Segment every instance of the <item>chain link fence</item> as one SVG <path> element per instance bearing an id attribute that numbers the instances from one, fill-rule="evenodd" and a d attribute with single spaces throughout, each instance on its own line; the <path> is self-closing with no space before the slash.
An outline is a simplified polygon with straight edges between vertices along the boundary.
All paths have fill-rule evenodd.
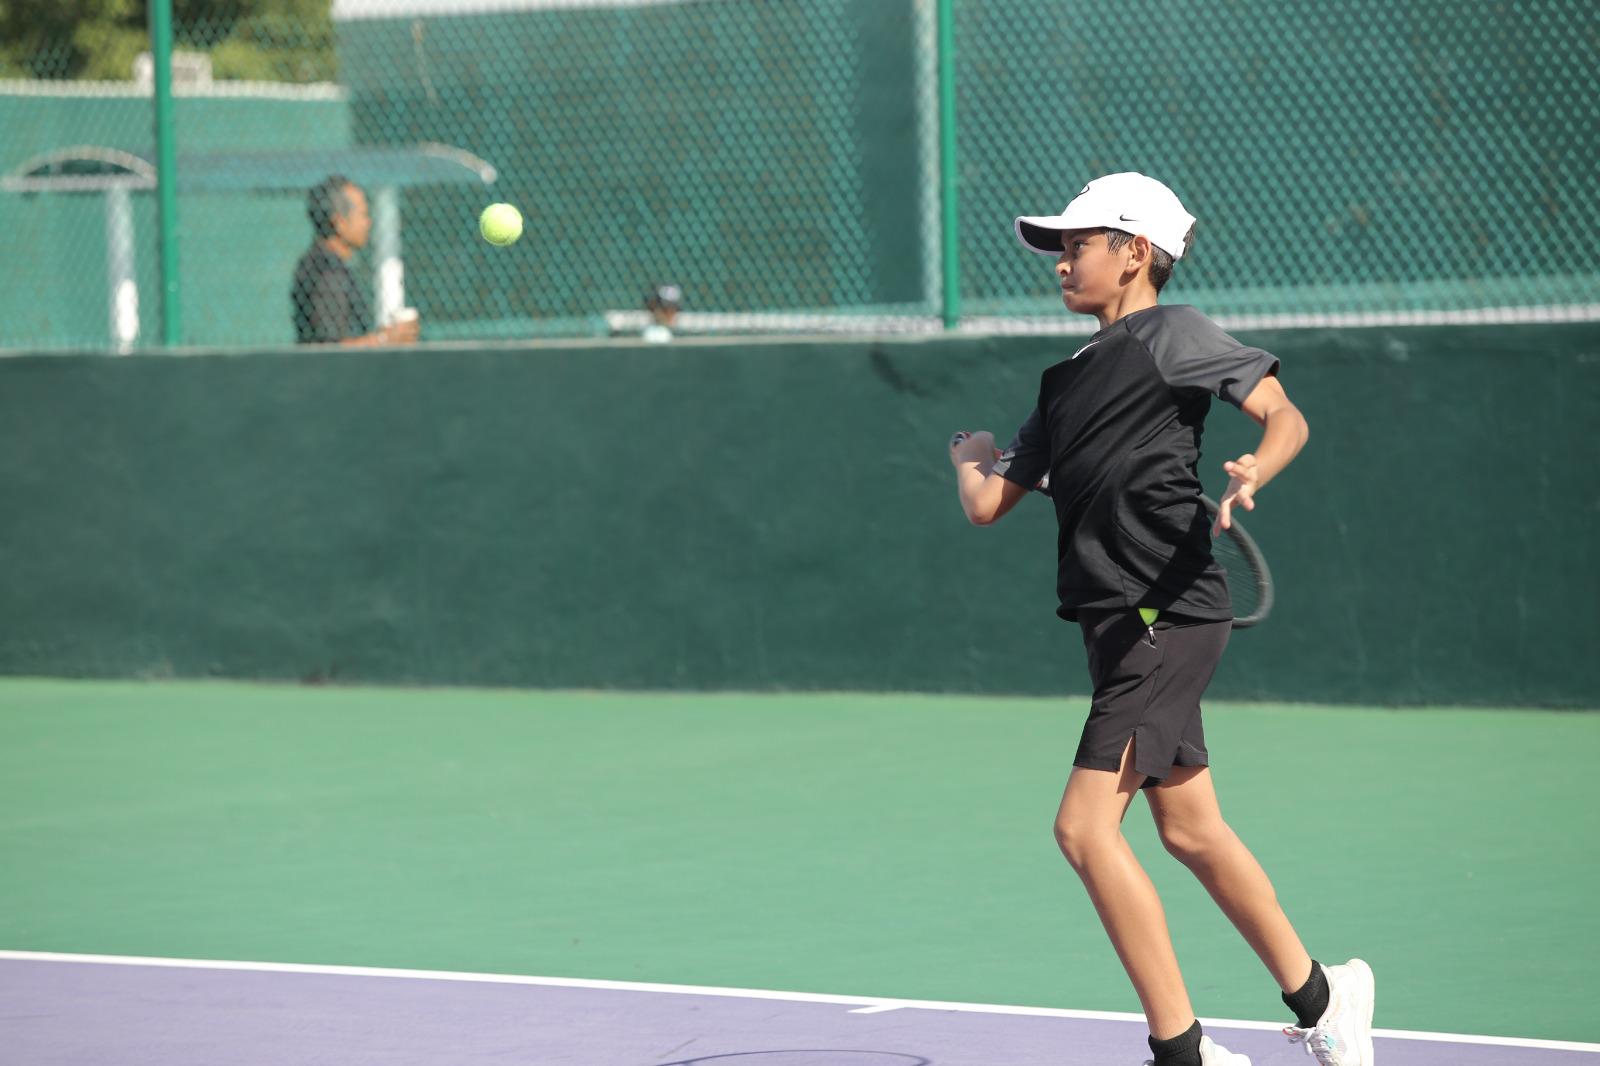
<path id="1" fill-rule="evenodd" d="M 177 0 L 173 66 L 178 167 L 177 279 L 183 343 L 196 346 L 281 346 L 294 340 L 290 279 L 313 240 L 307 190 L 334 173 L 365 190 L 372 234 L 349 262 L 377 328 L 411 306 L 428 342 L 604 335 L 641 329 L 647 294 L 664 283 L 681 290 L 685 330 L 934 330 L 957 307 L 962 329 L 1085 329 L 1062 310 L 1047 264 L 1011 239 L 1011 216 L 1056 212 L 1092 176 L 1133 168 L 1165 179 L 1200 219 L 1195 246 L 1164 295 L 1235 323 L 1316 324 L 1600 316 L 1600 149 L 1600 27 L 1584 0 L 1131 0 L 1111 7 L 1068 0 L 261 0 Z M 151 63 L 142 23 L 77 17 L 20 21 L 0 6 L 0 237 L 8 276 L 0 291 L 0 348 L 104 351 L 156 347 L 162 334 Z M 938 29 L 942 8 L 953 18 L 955 153 L 941 160 Z M 502 249 L 477 237 L 477 212 L 494 200 L 515 203 L 527 219 L 523 239 Z M 958 290 L 945 291 L 940 198 L 955 193 Z"/>
<path id="2" fill-rule="evenodd" d="M 1030 314 L 1055 305 L 1055 288 L 1005 243 L 1005 222 L 1016 213 L 1054 213 L 1089 176 L 1136 169 L 1162 177 L 1199 219 L 1194 250 L 1173 273 L 1170 296 L 1222 316 L 1270 322 L 1433 321 L 1600 313 L 1600 139 L 1600 20 L 1583 0 L 1124 0 L 1116 5 L 1006 0 L 959 5 L 962 267 L 969 308 L 993 314 Z"/>

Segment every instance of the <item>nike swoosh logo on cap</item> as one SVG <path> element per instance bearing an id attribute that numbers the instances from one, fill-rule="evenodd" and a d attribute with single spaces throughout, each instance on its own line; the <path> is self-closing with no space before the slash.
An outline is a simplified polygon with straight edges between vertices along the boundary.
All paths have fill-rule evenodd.
<path id="1" fill-rule="evenodd" d="M 1123 221 L 1132 222 L 1136 222 L 1140 220 L 1134 218 L 1130 218 L 1125 215 L 1119 215 L 1119 220 Z"/>

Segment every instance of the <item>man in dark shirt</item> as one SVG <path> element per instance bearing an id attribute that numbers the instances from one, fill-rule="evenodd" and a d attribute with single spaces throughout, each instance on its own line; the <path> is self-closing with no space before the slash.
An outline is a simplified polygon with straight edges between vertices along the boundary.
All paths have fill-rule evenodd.
<path id="1" fill-rule="evenodd" d="M 372 223 L 365 194 L 359 187 L 341 175 L 332 175 L 308 191 L 307 211 L 315 234 L 313 245 L 297 261 L 291 289 L 291 309 L 297 343 L 338 343 L 348 345 L 413 344 L 419 336 L 418 321 L 414 316 L 375 330 L 369 300 L 348 265 L 357 250 L 367 245 Z"/>
<path id="2" fill-rule="evenodd" d="M 1222 465 L 1230 478 L 1215 527 L 1229 527 L 1234 507 L 1254 510 L 1256 494 L 1294 458 L 1309 436 L 1304 419 L 1279 383 L 1277 358 L 1233 339 L 1193 307 L 1159 305 L 1158 293 L 1192 243 L 1194 219 L 1166 185 L 1140 174 L 1122 173 L 1091 181 L 1060 215 L 1016 218 L 1015 235 L 1030 250 L 1053 257 L 1065 307 L 1097 318 L 1101 329 L 1071 356 L 1042 372 L 1034 409 L 1009 450 L 999 454 L 989 433 L 958 433 L 950 445 L 961 504 L 971 522 L 987 526 L 1047 479 L 1058 519 L 1058 612 L 1082 628 L 1094 695 L 1056 819 L 1057 843 L 1086 888 L 1146 1012 L 1154 1066 L 1250 1066 L 1203 1034 L 1180 973 L 1158 896 L 1120 829 L 1132 796 L 1142 790 L 1166 848 L 1195 873 L 1270 971 L 1297 1020 L 1285 1033 L 1304 1043 L 1322 1066 L 1372 1066 L 1373 977 L 1365 961 L 1325 967 L 1310 958 L 1257 861 L 1222 819 L 1208 764 L 1199 703 L 1226 646 L 1232 614 L 1224 572 L 1214 563 L 1197 469 L 1203 425 L 1214 395 L 1244 411 L 1265 430 L 1257 450 Z"/>

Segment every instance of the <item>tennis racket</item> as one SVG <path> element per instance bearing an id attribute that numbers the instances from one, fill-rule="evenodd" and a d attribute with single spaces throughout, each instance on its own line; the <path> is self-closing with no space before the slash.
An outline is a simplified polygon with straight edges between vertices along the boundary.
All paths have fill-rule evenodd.
<path id="1" fill-rule="evenodd" d="M 1274 600 L 1273 582 L 1265 557 L 1252 537 L 1248 534 L 1239 520 L 1237 507 L 1230 518 L 1230 527 L 1212 539 L 1212 555 L 1226 571 L 1230 597 L 1235 616 L 1232 624 L 1234 628 L 1247 628 L 1264 620 L 1271 611 Z M 1219 509 L 1218 502 L 1203 494 L 1201 498 L 1211 524 L 1215 525 Z"/>
<path id="2" fill-rule="evenodd" d="M 1232 628 L 1247 628 L 1262 622 L 1271 611 L 1274 601 L 1274 588 L 1270 571 L 1263 553 L 1239 520 L 1237 509 L 1230 518 L 1230 527 L 1211 539 L 1213 557 L 1225 570 L 1234 616 Z M 1208 496 L 1201 495 L 1210 526 L 1216 525 L 1220 505 Z M 1050 497 L 1048 474 L 1032 490 Z M 951 439 L 952 448 L 969 435 L 958 431 Z M 1019 443 L 1014 439 L 1006 451 L 1014 451 Z"/>

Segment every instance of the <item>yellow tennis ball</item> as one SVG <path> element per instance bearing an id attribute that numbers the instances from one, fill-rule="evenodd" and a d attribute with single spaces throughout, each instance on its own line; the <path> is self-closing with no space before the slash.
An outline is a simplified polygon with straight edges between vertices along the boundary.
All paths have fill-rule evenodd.
<path id="1" fill-rule="evenodd" d="M 479 221 L 481 234 L 486 241 L 497 246 L 508 246 L 517 241 L 523 232 L 523 217 L 515 207 L 507 203 L 494 203 L 485 208 L 481 214 Z"/>

